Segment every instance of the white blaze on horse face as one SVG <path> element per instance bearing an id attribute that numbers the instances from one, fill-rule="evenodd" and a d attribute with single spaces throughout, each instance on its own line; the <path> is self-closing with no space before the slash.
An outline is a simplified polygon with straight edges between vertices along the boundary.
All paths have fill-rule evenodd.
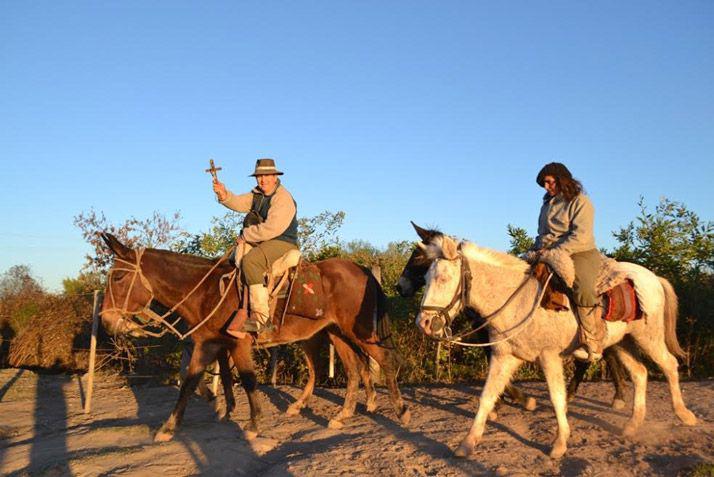
<path id="1" fill-rule="evenodd" d="M 450 260 L 440 259 L 433 262 L 425 278 L 426 281 L 424 295 L 422 300 L 421 307 L 427 306 L 444 307 L 450 304 L 458 290 L 460 270 L 460 260 Z M 436 313 L 430 310 L 420 310 L 416 320 L 417 325 L 425 334 L 430 335 L 432 332 L 431 327 L 432 321 L 431 319 Z"/>

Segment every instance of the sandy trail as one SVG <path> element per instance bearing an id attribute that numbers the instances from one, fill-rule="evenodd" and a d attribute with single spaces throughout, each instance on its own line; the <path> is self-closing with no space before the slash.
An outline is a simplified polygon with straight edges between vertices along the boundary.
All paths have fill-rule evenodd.
<path id="1" fill-rule="evenodd" d="M 714 460 L 714 381 L 683 383 L 684 400 L 701 421 L 695 428 L 685 427 L 673 417 L 666 383 L 651 382 L 648 389 L 648 413 L 643 427 L 634 439 L 625 439 L 619 434 L 630 412 L 612 410 L 609 406 L 612 390 L 610 383 L 585 383 L 568 411 L 572 432 L 567 455 L 558 461 L 546 456 L 556 425 L 544 382 L 523 384 L 539 401 L 534 413 L 508 405 L 502 408 L 497 421 L 488 425 L 484 440 L 469 460 L 453 458 L 452 451 L 470 426 L 481 385 L 427 386 L 404 387 L 404 393 L 412 411 L 412 424 L 403 429 L 395 419 L 384 390 L 380 389 L 378 412 L 367 414 L 363 405 L 358 405 L 357 414 L 342 430 L 327 429 L 327 423 L 342 401 L 342 389 L 317 389 L 311 408 L 292 418 L 282 414 L 300 392 L 293 386 L 261 387 L 265 412 L 261 437 L 247 443 L 240 428 L 246 424 L 248 407 L 242 388 L 236 388 L 238 407 L 230 423 L 216 423 L 213 406 L 198 397 L 190 401 L 183 426 L 171 443 L 153 444 L 153 432 L 169 414 L 179 391 L 171 386 L 126 386 L 121 379 L 103 376 L 95 389 L 92 416 L 82 413 L 82 391 L 78 377 L 38 375 L 30 371 L 0 370 L 0 474 L 33 475 L 271 475 L 399 475 L 616 475 L 676 475 L 700 462 Z"/>

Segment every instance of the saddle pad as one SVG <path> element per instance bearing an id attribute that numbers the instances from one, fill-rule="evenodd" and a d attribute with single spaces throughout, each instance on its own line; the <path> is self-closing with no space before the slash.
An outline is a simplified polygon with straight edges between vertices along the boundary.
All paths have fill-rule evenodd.
<path id="1" fill-rule="evenodd" d="M 628 323 L 634 320 L 642 318 L 642 314 L 632 281 L 628 279 L 624 282 L 607 291 L 604 295 L 604 304 L 605 312 L 603 318 L 608 321 L 623 321 Z"/>
<path id="2" fill-rule="evenodd" d="M 286 315 L 295 315 L 308 318 L 315 319 L 321 318 L 324 314 L 325 306 L 325 294 L 322 285 L 320 271 L 317 266 L 306 261 L 301 261 L 295 272 L 296 276 L 292 280 L 292 284 L 288 282 L 278 296 L 279 300 L 275 307 L 275 311 L 273 315 L 274 322 L 279 324 L 284 311 Z M 285 310 L 285 301 L 287 297 L 287 291 L 291 288 L 289 302 Z"/>

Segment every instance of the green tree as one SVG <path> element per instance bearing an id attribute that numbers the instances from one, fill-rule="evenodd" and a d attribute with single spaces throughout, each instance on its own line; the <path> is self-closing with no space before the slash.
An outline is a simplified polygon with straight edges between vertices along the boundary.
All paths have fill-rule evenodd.
<path id="1" fill-rule="evenodd" d="M 80 229 L 84 238 L 93 248 L 93 253 L 87 254 L 83 271 L 103 273 L 107 271 L 113 259 L 113 255 L 104 243 L 99 234 L 103 232 L 111 233 L 126 245 L 132 247 L 170 248 L 184 233 L 179 225 L 181 216 L 178 211 L 168 217 L 156 211 L 149 217 L 144 219 L 139 219 L 132 217 L 119 224 L 112 224 L 103 213 L 92 209 L 79 213 L 74 219 L 74 225 Z"/>
<path id="2" fill-rule="evenodd" d="M 678 334 L 689 354 L 688 373 L 708 377 L 714 369 L 714 222 L 701 220 L 699 216 L 681 203 L 663 197 L 652 213 L 645 205 L 644 198 L 639 199 L 640 215 L 626 226 L 615 232 L 614 235 L 619 244 L 611 255 L 618 260 L 639 263 L 672 282 L 678 294 L 680 306 L 680 318 L 678 322 Z"/>
<path id="3" fill-rule="evenodd" d="M 704 274 L 711 274 L 714 269 L 714 222 L 701 220 L 698 215 L 681 203 L 662 198 L 653 212 L 649 212 L 642 196 L 638 203 L 640 215 L 626 226 L 613 234 L 619 243 L 613 254 L 616 259 L 630 261 L 641 264 L 676 283 L 686 279 Z"/>
<path id="4" fill-rule="evenodd" d="M 533 238 L 530 237 L 525 229 L 509 224 L 507 227 L 507 232 L 510 237 L 510 244 L 509 253 L 518 256 L 522 255 L 533 247 L 535 242 Z"/>

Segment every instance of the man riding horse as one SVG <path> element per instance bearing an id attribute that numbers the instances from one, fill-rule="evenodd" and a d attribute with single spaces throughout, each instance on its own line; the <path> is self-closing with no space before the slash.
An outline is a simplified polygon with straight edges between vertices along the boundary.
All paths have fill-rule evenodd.
<path id="1" fill-rule="evenodd" d="M 297 249 L 298 235 L 297 209 L 295 200 L 278 178 L 283 172 L 278 171 L 272 158 L 257 159 L 254 173 L 250 176 L 256 178 L 257 186 L 248 193 L 237 195 L 227 190 L 224 184 L 214 178 L 213 189 L 219 202 L 226 207 L 239 212 L 249 213 L 237 242 L 235 262 L 241 268 L 243 280 L 249 289 L 250 303 L 250 316 L 241 328 L 235 318 L 226 329 L 227 333 L 241 339 L 246 331 L 258 333 L 270 328 L 269 293 L 265 281 L 265 276 L 270 270 L 273 263 L 292 249 Z M 243 255 L 246 243 L 253 248 Z"/>

